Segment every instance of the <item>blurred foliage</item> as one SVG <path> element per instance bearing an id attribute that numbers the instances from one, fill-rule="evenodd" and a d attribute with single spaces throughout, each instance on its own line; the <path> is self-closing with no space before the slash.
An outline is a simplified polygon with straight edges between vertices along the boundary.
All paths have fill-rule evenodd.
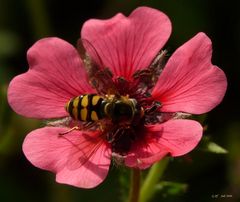
<path id="1" fill-rule="evenodd" d="M 235 202 L 240 200 L 240 194 L 239 190 L 240 184 L 240 114 L 238 93 L 240 84 L 240 62 L 238 58 L 240 51 L 240 20 L 238 2 L 231 0 L 227 1 L 189 0 L 100 0 L 78 1 L 71 0 L 67 1 L 47 0 L 0 0 L 0 176 L 0 201 L 37 202 L 58 202 L 81 201 L 87 202 L 102 201 L 107 202 L 113 201 L 117 202 L 123 200 L 129 188 L 129 171 L 116 167 L 111 167 L 108 178 L 98 187 L 89 191 L 55 183 L 54 175 L 33 167 L 25 158 L 21 150 L 21 146 L 25 136 L 30 131 L 42 126 L 42 122 L 24 118 L 14 113 L 9 107 L 7 101 L 7 87 L 11 79 L 16 75 L 27 71 L 26 50 L 38 39 L 49 36 L 57 36 L 75 44 L 79 36 L 80 29 L 83 22 L 90 18 L 108 18 L 120 12 L 127 15 L 136 7 L 145 5 L 159 9 L 166 13 L 172 21 L 173 29 L 172 35 L 166 46 L 172 53 L 175 49 L 200 31 L 207 33 L 213 41 L 213 63 L 221 67 L 225 72 L 228 78 L 228 91 L 222 103 L 207 115 L 192 117 L 202 123 L 207 129 L 205 136 L 198 149 L 183 157 L 172 159 L 162 178 L 164 180 L 157 185 L 157 194 L 151 201 L 182 202 L 207 202 L 216 201 L 215 195 L 219 195 L 217 201 Z M 229 152 L 223 155 L 200 151 L 204 148 L 219 153 Z M 144 170 L 143 178 L 147 176 Z"/>
<path id="2" fill-rule="evenodd" d="M 228 151 L 214 142 L 210 141 L 210 140 L 209 136 L 204 136 L 206 137 L 203 137 L 198 148 L 203 151 L 210 152 L 218 154 L 224 154 L 228 153 Z"/>
<path id="3" fill-rule="evenodd" d="M 156 187 L 157 191 L 162 192 L 163 197 L 164 196 L 169 195 L 171 195 L 175 196 L 181 194 L 186 193 L 186 192 L 188 185 L 183 183 L 176 182 L 162 181 L 164 182 L 160 182 Z"/>

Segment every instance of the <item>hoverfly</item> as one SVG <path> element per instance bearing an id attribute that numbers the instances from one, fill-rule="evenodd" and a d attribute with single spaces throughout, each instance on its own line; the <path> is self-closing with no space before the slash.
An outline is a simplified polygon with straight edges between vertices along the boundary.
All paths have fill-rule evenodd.
<path id="1" fill-rule="evenodd" d="M 112 146 L 113 153 L 114 152 L 122 155 L 129 151 L 132 143 L 136 137 L 136 131 L 144 120 L 144 117 L 156 110 L 159 105 L 151 104 L 153 105 L 146 109 L 142 106 L 146 105 L 138 97 L 143 95 L 144 98 L 148 96 L 147 93 L 155 84 L 163 66 L 163 63 L 166 52 L 164 51 L 160 53 L 148 68 L 136 72 L 133 76 L 132 81 L 128 81 L 121 77 L 117 78 L 113 78 L 113 75 L 109 68 L 104 67 L 103 62 L 92 44 L 82 38 L 78 42 L 78 49 L 80 56 L 84 62 L 88 77 L 90 83 L 97 93 L 95 94 L 83 94 L 72 98 L 66 103 L 65 108 L 69 115 L 74 121 L 83 123 L 82 127 L 76 126 L 60 135 L 66 134 L 71 131 L 76 129 L 84 131 L 93 128 L 102 131 L 102 134 Z M 126 85 L 131 86 L 131 90 L 129 94 L 124 91 L 124 95 L 118 85 L 122 86 Z"/>
<path id="2" fill-rule="evenodd" d="M 98 121 L 105 118 L 110 119 L 114 123 L 126 123 L 130 124 L 134 118 L 137 114 L 143 117 L 143 108 L 138 107 L 136 99 L 128 98 L 127 96 L 123 96 L 117 97 L 112 95 L 103 97 L 96 94 L 84 94 L 71 99 L 65 106 L 66 110 L 73 119 L 85 122 L 91 122 Z"/>

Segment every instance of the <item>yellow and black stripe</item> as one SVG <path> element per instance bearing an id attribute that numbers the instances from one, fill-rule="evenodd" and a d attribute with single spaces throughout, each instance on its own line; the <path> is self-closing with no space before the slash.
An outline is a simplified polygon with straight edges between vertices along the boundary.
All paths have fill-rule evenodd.
<path id="1" fill-rule="evenodd" d="M 102 113 L 103 103 L 104 99 L 100 96 L 95 94 L 86 94 L 71 99 L 66 105 L 66 110 L 70 115 L 73 119 L 82 121 L 86 122 L 97 121 L 103 118 L 104 114 Z"/>

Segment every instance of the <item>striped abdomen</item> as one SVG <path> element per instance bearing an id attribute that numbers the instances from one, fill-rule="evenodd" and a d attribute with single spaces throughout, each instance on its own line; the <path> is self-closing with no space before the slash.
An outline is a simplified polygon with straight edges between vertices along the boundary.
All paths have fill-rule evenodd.
<path id="1" fill-rule="evenodd" d="M 95 94 L 86 94 L 71 99 L 66 105 L 65 107 L 67 112 L 68 112 L 73 119 L 83 121 L 89 122 L 92 121 L 96 121 L 103 118 L 103 114 L 102 111 L 103 106 L 102 104 L 104 99 L 100 96 Z"/>

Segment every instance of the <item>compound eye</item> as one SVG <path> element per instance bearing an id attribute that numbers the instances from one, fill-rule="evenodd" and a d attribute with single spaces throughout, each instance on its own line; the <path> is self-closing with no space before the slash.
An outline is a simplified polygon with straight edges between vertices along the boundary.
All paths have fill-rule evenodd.
<path id="1" fill-rule="evenodd" d="M 113 112 L 114 116 L 117 121 L 126 121 L 131 120 L 133 115 L 133 111 L 131 105 L 130 105 L 126 103 L 120 102 L 119 103 L 117 102 L 114 107 L 114 111 Z"/>

